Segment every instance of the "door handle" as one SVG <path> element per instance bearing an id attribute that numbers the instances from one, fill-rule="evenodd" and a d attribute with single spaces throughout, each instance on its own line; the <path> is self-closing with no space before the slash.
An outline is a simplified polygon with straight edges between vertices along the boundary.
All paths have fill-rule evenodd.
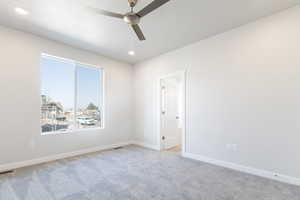
<path id="1" fill-rule="evenodd" d="M 178 116 L 176 116 L 176 119 L 180 119 L 180 117 Z"/>

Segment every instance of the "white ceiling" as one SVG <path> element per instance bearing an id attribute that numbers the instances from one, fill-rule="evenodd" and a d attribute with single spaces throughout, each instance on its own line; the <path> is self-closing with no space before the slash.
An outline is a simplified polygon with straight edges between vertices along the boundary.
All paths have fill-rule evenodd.
<path id="1" fill-rule="evenodd" d="M 172 0 L 157 10 L 143 18 L 140 25 L 147 39 L 148 40 L 142 42 L 138 40 L 131 28 L 121 20 L 95 14 L 88 11 L 86 7 L 91 6 L 117 12 L 124 13 L 129 10 L 127 0 L 0 0 L 0 24 L 29 32 L 68 44 L 74 46 L 93 51 L 106 56 L 131 63 L 135 63 L 161 54 L 213 35 L 217 34 L 273 13 L 299 4 L 300 0 Z M 21 7 L 29 11 L 31 15 L 25 16 L 17 15 L 14 10 L 15 7 Z M 140 0 L 135 10 L 138 11 L 153 0 Z M 130 56 L 126 53 L 130 50 L 135 50 L 136 56 Z"/>

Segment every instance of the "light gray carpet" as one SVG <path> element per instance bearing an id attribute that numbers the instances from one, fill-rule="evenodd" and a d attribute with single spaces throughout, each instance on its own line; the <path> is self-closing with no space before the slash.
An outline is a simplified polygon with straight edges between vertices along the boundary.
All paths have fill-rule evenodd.
<path id="1" fill-rule="evenodd" d="M 20 169 L 15 173 L 10 175 L 0 176 L 0 200 L 7 200 L 120 200 L 147 200 L 151 199 L 162 200 L 300 200 L 300 187 L 285 184 L 246 174 L 192 160 L 182 158 L 175 153 L 165 152 L 158 152 L 149 150 L 135 146 L 129 146 L 122 149 L 96 153 L 58 161 L 41 165 Z"/>

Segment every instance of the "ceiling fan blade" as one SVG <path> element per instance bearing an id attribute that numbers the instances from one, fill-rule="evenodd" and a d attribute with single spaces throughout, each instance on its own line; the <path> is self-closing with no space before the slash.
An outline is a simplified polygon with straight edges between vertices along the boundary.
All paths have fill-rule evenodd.
<path id="1" fill-rule="evenodd" d="M 137 35 L 139 39 L 139 40 L 143 41 L 141 40 L 146 40 L 146 39 L 143 33 L 142 32 L 142 31 L 139 26 L 140 25 L 132 25 L 132 27 Z"/>
<path id="2" fill-rule="evenodd" d="M 95 8 L 91 8 L 95 13 L 103 15 L 117 18 L 121 18 L 121 20 L 124 16 L 124 15 L 117 13 L 112 12 L 100 9 Z"/>
<path id="3" fill-rule="evenodd" d="M 140 17 L 143 17 L 153 11 L 169 1 L 171 0 L 154 0 L 153 2 L 148 5 L 136 14 Z"/>

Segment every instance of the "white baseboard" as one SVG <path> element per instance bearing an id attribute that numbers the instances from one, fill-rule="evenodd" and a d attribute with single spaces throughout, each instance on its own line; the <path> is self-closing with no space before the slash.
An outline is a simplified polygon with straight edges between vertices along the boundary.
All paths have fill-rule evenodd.
<path id="1" fill-rule="evenodd" d="M 133 144 L 147 148 L 155 150 L 160 151 L 160 149 L 159 145 L 156 145 L 145 143 L 138 141 L 132 141 L 132 145 Z"/>
<path id="2" fill-rule="evenodd" d="M 212 164 L 239 171 L 258 176 L 278 181 L 286 183 L 300 186 L 300 178 L 297 178 L 277 173 L 259 169 L 254 168 L 241 165 L 229 162 L 214 159 L 199 155 L 191 153 L 184 153 L 183 156 L 184 157 Z"/>
<path id="3" fill-rule="evenodd" d="M 85 154 L 109 149 L 126 146 L 132 144 L 138 145 L 147 148 L 160 151 L 159 145 L 155 145 L 144 143 L 137 141 L 131 141 L 129 142 L 119 143 L 117 144 L 107 145 L 99 147 L 95 147 L 87 149 L 80 150 L 72 152 L 65 153 L 53 155 L 41 158 L 18 162 L 5 164 L 0 166 L 0 172 L 2 172 L 16 169 L 29 166 L 40 164 L 47 162 L 53 161 L 66 158 Z M 289 176 L 268 171 L 245 166 L 229 162 L 214 159 L 199 155 L 191 153 L 183 153 L 182 156 L 188 158 L 208 163 L 239 171 L 271 179 L 291 184 L 300 186 L 300 178 L 297 178 Z"/>
<path id="4" fill-rule="evenodd" d="M 70 152 L 58 154 L 40 158 L 24 161 L 12 163 L 4 164 L 5 165 L 0 165 L 0 172 L 2 172 L 16 169 L 29 166 L 40 164 L 48 162 L 66 158 L 95 152 L 100 151 L 126 146 L 132 144 L 132 142 L 123 142 L 125 143 L 120 143 L 116 144 L 108 145 L 86 149 Z"/>

